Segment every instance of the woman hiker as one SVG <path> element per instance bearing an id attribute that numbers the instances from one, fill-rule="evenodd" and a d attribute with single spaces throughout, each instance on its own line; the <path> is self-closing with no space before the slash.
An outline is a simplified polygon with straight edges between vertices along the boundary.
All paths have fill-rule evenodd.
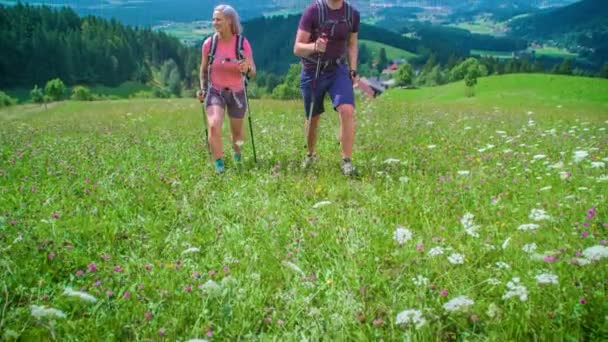
<path id="1" fill-rule="evenodd" d="M 222 4 L 214 8 L 212 22 L 216 32 L 213 36 L 206 39 L 202 46 L 202 56 L 200 68 L 200 89 L 197 93 L 197 97 L 200 101 L 204 101 L 208 124 L 208 141 L 215 163 L 215 171 L 220 174 L 225 171 L 224 156 L 221 136 L 221 132 L 225 111 L 227 112 L 230 122 L 231 139 L 234 152 L 234 161 L 238 164 L 241 160 L 241 146 L 244 140 L 243 133 L 243 121 L 247 108 L 247 101 L 244 84 L 244 77 L 251 78 L 255 75 L 256 71 L 250 44 L 241 34 L 242 30 L 238 14 L 232 6 Z"/>

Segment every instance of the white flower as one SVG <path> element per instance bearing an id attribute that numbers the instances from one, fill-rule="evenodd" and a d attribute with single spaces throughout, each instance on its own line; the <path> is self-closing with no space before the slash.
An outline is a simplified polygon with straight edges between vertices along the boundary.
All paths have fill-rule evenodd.
<path id="1" fill-rule="evenodd" d="M 474 220 L 473 222 L 474 215 L 470 213 L 466 213 L 462 218 L 460 221 L 464 228 L 467 234 L 474 237 L 479 237 L 479 233 L 477 233 L 478 225 L 475 225 Z"/>
<path id="2" fill-rule="evenodd" d="M 519 297 L 520 301 L 526 301 L 527 299 L 528 292 L 526 287 L 520 283 L 520 277 L 515 277 L 510 281 L 506 284 L 508 289 L 502 297 L 504 299 L 508 299 L 512 297 Z"/>
<path id="3" fill-rule="evenodd" d="M 591 167 L 594 168 L 605 168 L 605 163 L 603 162 L 591 162 Z"/>
<path id="4" fill-rule="evenodd" d="M 511 267 L 510 265 L 504 262 L 500 261 L 498 262 L 496 262 L 495 265 L 500 269 L 510 269 Z"/>
<path id="5" fill-rule="evenodd" d="M 569 178 L 570 177 L 570 173 L 565 171 L 561 171 L 560 173 L 559 171 L 559 175 L 561 180 L 565 180 Z"/>
<path id="6" fill-rule="evenodd" d="M 420 328 L 426 324 L 426 321 L 422 314 L 421 310 L 412 309 L 408 309 L 410 310 L 405 310 L 399 313 L 396 318 L 396 324 L 400 325 L 405 324 L 413 324 L 416 328 Z"/>
<path id="7" fill-rule="evenodd" d="M 506 249 L 506 248 L 508 245 L 511 239 L 511 237 L 508 237 L 503 243 L 501 247 L 503 250 Z"/>
<path id="8" fill-rule="evenodd" d="M 399 178 L 399 180 L 401 183 L 405 183 L 404 184 L 409 182 L 409 178 L 407 176 L 403 176 Z"/>
<path id="9" fill-rule="evenodd" d="M 490 144 L 488 145 L 484 148 L 482 148 L 478 149 L 478 152 L 482 153 L 486 151 L 487 150 L 491 149 L 495 147 L 495 146 Z"/>
<path id="10" fill-rule="evenodd" d="M 554 164 L 549 166 L 549 168 L 556 169 L 560 169 L 564 167 L 564 163 L 560 161 L 561 162 L 558 162 Z"/>
<path id="11" fill-rule="evenodd" d="M 498 130 L 494 132 L 498 133 L 497 134 L 501 135 L 505 135 L 508 133 L 505 131 Z"/>
<path id="12" fill-rule="evenodd" d="M 444 309 L 449 312 L 461 311 L 465 311 L 471 306 L 474 304 L 474 301 L 463 295 L 461 295 L 445 303 L 443 306 Z"/>
<path id="13" fill-rule="evenodd" d="M 212 296 L 217 296 L 221 294 L 221 286 L 217 283 L 214 281 L 210 279 L 205 283 L 199 286 L 199 288 L 209 295 Z"/>
<path id="14" fill-rule="evenodd" d="M 35 305 L 31 305 L 31 315 L 34 317 L 39 319 L 43 317 L 58 318 L 66 318 L 66 314 L 60 310 L 58 309 L 52 308 L 48 308 L 41 306 Z"/>
<path id="15" fill-rule="evenodd" d="M 261 277 L 262 276 L 258 273 L 254 272 L 250 274 L 248 278 L 255 282 L 260 281 Z"/>
<path id="16" fill-rule="evenodd" d="M 523 224 L 518 227 L 517 229 L 519 230 L 526 231 L 531 230 L 535 230 L 540 227 L 539 226 L 538 224 L 528 223 L 527 224 Z"/>
<path id="17" fill-rule="evenodd" d="M 329 201 L 321 201 L 314 204 L 312 208 L 316 209 L 330 204 L 332 203 Z"/>
<path id="18" fill-rule="evenodd" d="M 442 247 L 436 246 L 438 247 L 434 247 L 429 250 L 428 255 L 432 257 L 435 256 L 440 255 L 444 253 L 444 249 Z"/>
<path id="19" fill-rule="evenodd" d="M 550 273 L 544 273 L 536 276 L 535 279 L 536 279 L 538 284 L 558 284 L 558 276 L 554 274 Z"/>
<path id="20" fill-rule="evenodd" d="M 192 339 L 185 341 L 188 342 L 208 342 L 208 340 L 206 339 L 194 338 L 196 339 Z"/>
<path id="21" fill-rule="evenodd" d="M 529 215 L 529 218 L 535 221 L 547 220 L 551 218 L 546 212 L 545 210 L 541 209 L 532 209 Z"/>
<path id="22" fill-rule="evenodd" d="M 542 188 L 538 191 L 544 192 L 542 191 L 547 191 L 552 189 L 552 186 L 547 186 Z"/>
<path id="23" fill-rule="evenodd" d="M 581 266 L 585 266 L 590 264 L 591 262 L 591 261 L 585 258 L 573 258 L 573 262 L 578 265 Z"/>
<path id="24" fill-rule="evenodd" d="M 496 286 L 496 285 L 500 285 L 501 283 L 501 281 L 495 278 L 490 278 L 485 281 L 488 283 L 488 284 Z"/>
<path id="25" fill-rule="evenodd" d="M 608 257 L 608 246 L 597 245 L 593 246 L 586 249 L 582 252 L 583 256 L 591 261 L 597 261 L 603 258 L 604 258 Z"/>
<path id="26" fill-rule="evenodd" d="M 74 290 L 70 288 L 66 288 L 63 293 L 64 295 L 81 299 L 88 302 L 94 303 L 98 300 L 95 297 L 85 292 L 79 291 L 74 291 Z"/>
<path id="27" fill-rule="evenodd" d="M 418 277 L 412 278 L 413 283 L 417 286 L 420 287 L 428 285 L 429 279 L 421 275 L 416 276 Z"/>
<path id="28" fill-rule="evenodd" d="M 546 155 L 542 154 L 537 154 L 539 155 L 534 155 L 533 158 L 534 160 L 538 160 L 546 158 Z"/>
<path id="29" fill-rule="evenodd" d="M 466 170 L 461 170 L 457 171 L 457 174 L 461 176 L 465 176 L 470 174 L 470 171 Z"/>
<path id="30" fill-rule="evenodd" d="M 495 303 L 491 303 L 488 307 L 488 309 L 486 313 L 490 318 L 494 318 L 500 314 L 500 310 L 496 304 Z"/>
<path id="31" fill-rule="evenodd" d="M 579 151 L 574 151 L 574 162 L 577 163 L 581 161 L 587 157 L 588 156 L 588 152 L 583 150 L 577 150 Z"/>
<path id="32" fill-rule="evenodd" d="M 527 244 L 522 247 L 522 250 L 527 253 L 533 253 L 537 248 L 537 244 L 535 243 L 529 243 L 531 244 Z"/>
<path id="33" fill-rule="evenodd" d="M 457 253 L 453 253 L 449 256 L 448 257 L 448 261 L 453 264 L 463 264 L 464 262 L 464 255 Z"/>
<path id="34" fill-rule="evenodd" d="M 182 254 L 196 253 L 200 251 L 200 249 L 196 247 L 191 247 L 187 249 L 182 252 Z"/>
<path id="35" fill-rule="evenodd" d="M 291 262 L 287 261 L 283 261 L 283 265 L 298 273 L 303 276 L 305 275 L 304 273 L 298 266 Z"/>
<path id="36" fill-rule="evenodd" d="M 432 149 L 436 148 L 436 145 L 428 145 L 427 147 L 428 149 Z"/>
<path id="37" fill-rule="evenodd" d="M 597 178 L 597 182 L 604 182 L 608 181 L 608 175 L 603 175 Z"/>
<path id="38" fill-rule="evenodd" d="M 394 240 L 400 245 L 402 245 L 406 242 L 408 241 L 412 238 L 412 234 L 410 230 L 401 226 L 397 226 L 393 236 Z"/>
<path id="39" fill-rule="evenodd" d="M 229 287 L 237 284 L 238 282 L 234 277 L 230 276 L 225 276 L 221 281 L 221 286 L 224 287 Z"/>
<path id="40" fill-rule="evenodd" d="M 398 159 L 393 158 L 389 158 L 387 159 L 382 163 L 387 164 L 395 164 L 400 162 L 400 160 Z"/>

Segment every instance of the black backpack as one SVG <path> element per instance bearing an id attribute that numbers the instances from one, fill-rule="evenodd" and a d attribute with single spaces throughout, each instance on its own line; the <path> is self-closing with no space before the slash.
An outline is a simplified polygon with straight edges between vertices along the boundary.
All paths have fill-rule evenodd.
<path id="1" fill-rule="evenodd" d="M 345 13 L 344 17 L 340 20 L 328 20 L 328 14 L 329 8 L 326 0 L 315 0 L 318 13 L 318 26 L 320 31 L 328 25 L 331 25 L 331 37 L 334 33 L 335 25 L 341 22 L 346 22 L 348 26 L 350 32 L 352 30 L 353 22 L 353 10 L 351 6 L 348 1 L 344 0 Z"/>
<path id="2" fill-rule="evenodd" d="M 207 79 L 208 85 L 211 86 L 211 70 L 213 62 L 216 56 L 215 56 L 217 48 L 218 38 L 218 34 L 214 33 L 212 37 L 210 49 L 208 54 L 207 71 L 208 74 Z M 243 46 L 244 36 L 240 35 L 237 35 L 237 41 L 235 47 L 236 55 L 238 60 L 244 59 L 244 55 Z"/>
<path id="3" fill-rule="evenodd" d="M 217 50 L 218 34 L 214 33 L 212 37 L 211 45 L 208 56 L 208 65 L 211 66 L 215 58 L 216 48 Z M 237 40 L 235 48 L 237 59 L 240 60 L 244 58 L 243 46 L 244 36 L 240 35 L 237 35 Z"/>

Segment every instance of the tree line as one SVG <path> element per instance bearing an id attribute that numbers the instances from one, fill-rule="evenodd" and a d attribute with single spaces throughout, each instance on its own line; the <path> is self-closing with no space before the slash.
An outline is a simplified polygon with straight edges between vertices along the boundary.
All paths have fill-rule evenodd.
<path id="1" fill-rule="evenodd" d="M 144 83 L 153 81 L 153 68 L 160 68 L 167 60 L 173 60 L 182 80 L 189 84 L 196 78 L 191 71 L 197 68 L 200 58 L 198 49 L 184 46 L 175 38 L 160 32 L 155 32 L 150 29 L 125 26 L 114 20 L 106 20 L 91 16 L 81 18 L 70 8 L 53 9 L 45 6 L 32 6 L 19 3 L 10 7 L 0 6 L 0 75 L 0 87 L 31 86 L 35 84 L 44 85 L 49 79 L 60 78 L 68 85 L 79 84 L 101 84 L 113 86 L 129 80 L 138 81 Z"/>

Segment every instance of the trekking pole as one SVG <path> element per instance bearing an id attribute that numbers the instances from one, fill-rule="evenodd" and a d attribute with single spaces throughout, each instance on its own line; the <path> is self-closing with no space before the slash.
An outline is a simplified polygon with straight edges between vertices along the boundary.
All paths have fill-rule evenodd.
<path id="1" fill-rule="evenodd" d="M 308 141 L 310 137 L 310 129 L 313 111 L 314 106 L 315 94 L 317 80 L 319 76 L 320 71 L 321 53 L 318 53 L 316 65 L 315 74 L 312 84 L 311 98 L 311 102 L 308 115 L 306 127 L 306 147 L 308 147 Z M 325 38 L 327 34 L 322 33 L 320 38 Z"/>
<path id="2" fill-rule="evenodd" d="M 256 149 L 255 146 L 253 130 L 252 125 L 251 111 L 248 98 L 247 80 L 245 74 L 243 74 L 243 83 L 245 99 L 248 112 L 248 120 L 249 128 L 252 144 L 253 154 L 254 158 L 254 162 L 257 163 Z"/>
<path id="3" fill-rule="evenodd" d="M 201 102 L 202 111 L 203 115 L 204 128 L 205 134 L 205 142 L 210 162 L 211 162 L 211 152 L 209 143 L 208 132 L 208 125 L 206 112 L 205 107 L 205 102 L 204 98 Z"/>

